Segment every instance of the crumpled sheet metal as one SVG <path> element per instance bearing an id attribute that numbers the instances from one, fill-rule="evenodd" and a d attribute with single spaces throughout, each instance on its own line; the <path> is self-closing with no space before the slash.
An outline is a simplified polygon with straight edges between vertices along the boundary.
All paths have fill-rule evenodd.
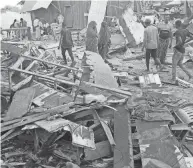
<path id="1" fill-rule="evenodd" d="M 188 124 L 192 124 L 193 122 L 193 104 L 191 105 L 192 104 L 189 105 L 184 107 L 179 109 L 179 110 L 174 111 L 178 118 L 184 123 Z"/>
<path id="2" fill-rule="evenodd" d="M 171 113 L 169 111 L 166 107 L 162 108 L 152 108 L 152 107 L 148 105 L 143 104 L 141 105 L 140 105 L 134 108 L 134 111 L 132 115 L 138 118 L 139 119 L 141 119 L 147 121 L 171 121 L 175 122 L 175 120 Z"/>
<path id="3" fill-rule="evenodd" d="M 168 122 L 167 121 L 157 122 L 144 122 L 146 121 L 139 122 L 138 120 L 137 125 L 137 129 L 140 135 L 139 137 L 140 149 L 142 160 L 142 164 L 143 168 L 155 167 L 158 168 L 187 168 L 183 155 L 180 151 L 178 147 L 174 137 L 173 138 L 168 127 L 166 126 L 162 126 L 168 124 Z"/>
<path id="4" fill-rule="evenodd" d="M 43 120 L 35 122 L 35 124 L 49 132 L 56 132 L 63 129 L 66 131 L 70 131 L 72 136 L 72 144 L 78 146 L 83 147 L 87 147 L 92 149 L 96 149 L 95 143 L 94 140 L 94 134 L 93 130 L 87 127 L 71 122 L 71 121 L 60 118 L 55 120 L 49 121 Z"/>

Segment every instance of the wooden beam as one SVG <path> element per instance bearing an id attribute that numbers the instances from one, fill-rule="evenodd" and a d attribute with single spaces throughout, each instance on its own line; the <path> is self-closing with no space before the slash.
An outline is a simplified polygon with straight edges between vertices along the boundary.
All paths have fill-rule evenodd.
<path id="1" fill-rule="evenodd" d="M 63 116 L 64 115 L 69 115 L 69 113 L 65 111 L 69 109 L 69 107 L 73 106 L 75 104 L 72 102 L 64 105 L 63 105 L 52 108 L 46 111 L 41 115 L 37 116 L 38 115 L 30 116 L 26 117 L 26 119 L 22 122 L 18 122 L 11 125 L 6 126 L 1 128 L 1 132 L 2 132 L 18 127 L 29 124 L 30 123 L 41 120 L 45 119 L 45 118 L 50 116 L 52 113 L 52 115 L 64 112 Z"/>
<path id="2" fill-rule="evenodd" d="M 121 94 L 128 96 L 132 96 L 132 93 L 131 93 L 127 91 L 125 91 L 115 88 L 104 87 L 104 86 L 92 83 L 86 82 L 81 82 L 84 83 L 87 85 L 92 86 L 90 87 L 95 87 L 101 89 L 113 92 Z"/>
<path id="3" fill-rule="evenodd" d="M 30 76 L 28 77 L 15 85 L 12 87 L 12 91 L 14 91 L 14 92 L 21 88 L 21 87 L 25 85 L 31 81 L 32 81 L 32 76 Z"/>
<path id="4" fill-rule="evenodd" d="M 34 57 L 24 55 L 20 55 L 23 57 L 35 60 L 45 63 L 57 66 L 63 68 L 69 69 L 75 71 L 84 72 L 80 69 L 67 66 L 54 63 L 47 61 Z"/>
<path id="5" fill-rule="evenodd" d="M 77 85 L 76 84 L 72 82 L 59 79 L 52 77 L 51 77 L 44 75 L 39 74 L 24 70 L 23 70 L 16 68 L 10 68 L 10 70 L 15 71 L 16 71 L 27 74 L 39 77 L 51 80 L 56 82 L 60 82 L 68 85 L 75 86 L 79 86 Z"/>
<path id="6" fill-rule="evenodd" d="M 55 77 L 50 77 L 48 76 L 35 73 L 28 71 L 23 70 L 15 68 L 9 68 L 11 69 L 9 70 L 16 71 L 24 73 L 31 75 L 32 75 L 43 78 L 55 81 L 55 82 L 59 82 L 69 85 L 78 87 L 79 85 L 72 82 L 60 79 L 54 78 Z M 92 83 L 86 82 L 81 82 L 92 87 L 94 87 L 105 90 L 121 94 L 128 96 L 132 96 L 133 95 L 129 92 L 125 91 L 119 89 L 106 87 Z"/>
<path id="7" fill-rule="evenodd" d="M 27 27 L 23 27 L 19 28 L 15 28 L 5 29 L 0 30 L 2 31 L 10 31 L 23 30 L 27 30 L 29 28 Z"/>

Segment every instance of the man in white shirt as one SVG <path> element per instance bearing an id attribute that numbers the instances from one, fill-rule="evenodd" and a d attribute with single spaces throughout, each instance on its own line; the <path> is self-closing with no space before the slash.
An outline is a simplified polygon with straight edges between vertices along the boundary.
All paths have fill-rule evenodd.
<path id="1" fill-rule="evenodd" d="M 157 51 L 159 39 L 158 34 L 158 29 L 154 26 L 151 24 L 151 20 L 150 19 L 146 19 L 145 21 L 145 25 L 146 27 L 144 31 L 144 40 L 142 50 L 143 51 L 145 47 L 146 51 L 146 63 L 148 73 L 149 71 L 149 66 L 150 58 L 151 56 L 154 60 L 156 65 L 159 66 L 160 70 L 164 68 L 163 67 L 160 62 L 157 56 Z"/>

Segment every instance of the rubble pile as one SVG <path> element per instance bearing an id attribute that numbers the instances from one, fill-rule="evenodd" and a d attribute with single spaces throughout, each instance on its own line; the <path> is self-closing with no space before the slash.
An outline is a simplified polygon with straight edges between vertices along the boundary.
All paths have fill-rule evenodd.
<path id="1" fill-rule="evenodd" d="M 72 33 L 73 39 L 75 46 L 72 53 L 75 57 L 75 63 L 68 60 L 68 64 L 64 66 L 61 54 L 58 49 L 58 43 L 38 42 L 33 42 L 24 43 L 20 42 L 4 41 L 1 42 L 2 49 L 1 70 L 1 100 L 2 104 L 1 123 L 1 140 L 2 152 L 1 163 L 2 167 L 50 168 L 54 167 L 61 168 L 95 167 L 108 168 L 112 167 L 116 168 L 129 167 L 135 168 L 142 167 L 147 168 L 156 166 L 161 168 L 166 167 L 178 167 L 182 166 L 186 167 L 187 160 L 192 157 L 188 136 L 191 140 L 192 124 L 192 103 L 176 96 L 170 92 L 164 91 L 168 86 L 163 84 L 160 77 L 157 73 L 146 75 L 139 74 L 129 62 L 143 59 L 143 53 L 139 52 L 139 48 L 129 49 L 122 58 L 118 56 L 104 61 L 100 55 L 89 51 L 85 51 L 84 40 L 84 31 Z M 123 65 L 121 61 L 126 62 Z"/>

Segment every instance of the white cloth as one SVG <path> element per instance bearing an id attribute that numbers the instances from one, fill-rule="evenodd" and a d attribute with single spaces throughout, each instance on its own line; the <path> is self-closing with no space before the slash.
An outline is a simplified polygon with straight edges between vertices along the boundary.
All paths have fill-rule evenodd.
<path id="1" fill-rule="evenodd" d="M 63 23 L 64 19 L 65 18 L 61 15 L 59 15 L 58 18 L 59 24 Z"/>
<path id="2" fill-rule="evenodd" d="M 39 22 L 39 19 L 35 19 L 33 25 L 34 23 L 34 27 L 38 26 Z"/>

